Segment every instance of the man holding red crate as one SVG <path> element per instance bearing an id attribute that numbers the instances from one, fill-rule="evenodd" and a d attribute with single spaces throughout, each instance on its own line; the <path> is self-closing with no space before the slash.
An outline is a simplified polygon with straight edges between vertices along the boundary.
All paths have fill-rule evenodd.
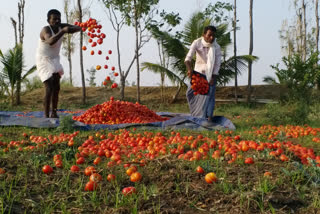
<path id="1" fill-rule="evenodd" d="M 193 92 L 195 91 L 190 87 L 188 88 L 187 93 L 188 104 L 189 104 L 191 115 L 194 116 L 206 118 L 210 122 L 212 122 L 214 109 L 215 105 L 215 93 L 217 81 L 217 76 L 218 76 L 221 63 L 221 48 L 215 40 L 216 28 L 213 26 L 205 26 L 202 37 L 194 40 L 190 47 L 189 51 L 185 59 L 185 64 L 187 68 L 188 75 L 191 79 L 193 75 L 202 76 L 206 79 L 209 85 L 209 89 L 207 93 L 202 95 Z M 196 54 L 195 66 L 193 70 L 192 66 L 192 60 L 195 54 Z"/>

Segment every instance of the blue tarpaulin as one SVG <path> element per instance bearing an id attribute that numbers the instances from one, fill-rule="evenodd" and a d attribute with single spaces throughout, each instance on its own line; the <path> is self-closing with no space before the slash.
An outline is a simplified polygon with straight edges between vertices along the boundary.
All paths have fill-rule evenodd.
<path id="1" fill-rule="evenodd" d="M 208 123 L 204 118 L 194 117 L 189 114 L 176 113 L 166 112 L 158 112 L 157 114 L 164 117 L 168 117 L 169 119 L 165 121 L 139 124 L 135 123 L 129 124 L 116 124 L 112 125 L 100 124 L 88 125 L 78 121 L 74 121 L 73 125 L 75 129 L 87 130 L 91 130 L 108 129 L 113 130 L 126 128 L 133 127 L 139 127 L 159 129 L 186 129 L 205 130 L 228 129 L 234 130 L 235 128 L 232 122 L 228 119 L 222 116 L 215 116 L 212 123 Z M 42 111 L 28 112 L 6 111 L 0 111 L 0 126 L 21 126 L 39 128 L 54 128 L 59 126 L 60 120 L 56 118 L 44 118 L 44 114 Z M 58 113 L 59 117 L 61 118 L 68 115 L 78 116 L 84 113 L 84 111 L 71 112 L 67 110 L 59 110 Z"/>

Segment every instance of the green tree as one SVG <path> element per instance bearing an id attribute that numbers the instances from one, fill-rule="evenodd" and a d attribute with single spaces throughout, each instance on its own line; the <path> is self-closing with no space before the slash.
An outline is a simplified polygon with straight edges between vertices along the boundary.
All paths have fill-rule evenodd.
<path id="1" fill-rule="evenodd" d="M 87 72 L 88 74 L 89 72 L 89 79 L 85 79 L 89 82 L 89 86 L 94 87 L 96 86 L 95 80 L 96 78 L 95 76 L 97 71 L 94 67 L 90 67 L 92 68 L 86 70 Z"/>
<path id="2" fill-rule="evenodd" d="M 289 90 L 289 100 L 295 100 L 300 101 L 309 105 L 311 101 L 311 90 L 315 87 L 320 76 L 320 67 L 317 63 L 318 59 L 318 53 L 314 53 L 304 61 L 305 60 L 301 58 L 300 54 L 296 54 L 292 56 L 285 57 L 281 58 L 285 68 L 280 68 L 279 63 L 271 66 L 276 72 L 277 80 L 270 76 L 266 76 L 263 81 L 270 84 L 279 84 L 287 86 Z"/>
<path id="3" fill-rule="evenodd" d="M 107 8 L 112 8 L 112 12 L 116 11 L 120 12 L 121 19 L 114 13 L 112 14 L 114 18 L 120 20 L 119 22 L 117 21 L 115 22 L 119 23 L 134 27 L 135 33 L 135 49 L 134 60 L 136 61 L 137 71 L 137 102 L 140 102 L 140 66 L 139 61 L 140 51 L 144 44 L 150 40 L 151 36 L 147 32 L 148 26 L 152 23 L 154 14 L 156 13 L 156 6 L 160 0 L 101 0 Z M 128 72 L 125 72 L 120 69 L 119 71 L 120 75 L 121 87 L 121 99 L 124 95 L 125 79 Z M 118 63 L 120 56 L 118 47 Z M 133 64 L 130 64 L 130 69 Z M 120 30 L 118 24 L 118 30 Z"/>
<path id="4" fill-rule="evenodd" d="M 24 63 L 23 54 L 22 44 L 18 44 L 15 48 L 11 49 L 6 53 L 4 54 L 0 49 L 0 60 L 3 66 L 0 73 L 1 78 L 3 83 L 7 84 L 6 85 L 5 89 L 7 94 L 8 94 L 11 99 L 11 104 L 14 105 L 15 97 L 19 91 L 17 90 L 20 84 L 31 74 L 36 70 L 36 66 L 34 66 L 28 70 L 24 73 L 24 69 L 25 67 Z"/>

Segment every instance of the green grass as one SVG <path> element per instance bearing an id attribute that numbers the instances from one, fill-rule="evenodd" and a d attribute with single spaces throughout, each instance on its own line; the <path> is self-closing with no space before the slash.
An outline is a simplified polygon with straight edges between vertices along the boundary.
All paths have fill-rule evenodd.
<path id="1" fill-rule="evenodd" d="M 95 136 L 97 131 L 81 131 L 74 139 L 74 147 L 67 147 L 67 141 L 42 147 L 37 150 L 20 152 L 14 148 L 4 152 L 4 146 L 0 147 L 0 167 L 5 169 L 6 173 L 0 176 L 0 213 L 12 213 L 24 211 L 28 213 L 51 213 L 55 212 L 70 213 L 155 213 L 188 211 L 189 212 L 207 212 L 228 213 L 231 209 L 235 212 L 252 213 L 272 213 L 296 211 L 302 213 L 312 212 L 319 209 L 320 205 L 319 187 L 320 183 L 320 170 L 316 165 L 306 166 L 301 164 L 292 152 L 284 151 L 292 159 L 286 164 L 269 155 L 270 149 L 258 153 L 252 150 L 238 153 L 244 157 L 254 157 L 256 163 L 252 165 L 245 165 L 242 158 L 233 163 L 226 162 L 232 157 L 223 151 L 220 160 L 211 159 L 211 155 L 216 148 L 210 149 L 208 153 L 208 159 L 191 162 L 177 159 L 177 155 L 166 155 L 147 162 L 146 166 L 142 167 L 138 166 L 139 172 L 143 175 L 142 180 L 138 183 L 131 182 L 126 174 L 122 164 L 107 168 L 108 159 L 102 157 L 102 161 L 97 167 L 103 179 L 97 190 L 92 192 L 85 192 L 84 188 L 89 178 L 82 173 L 72 174 L 69 169 L 76 161 L 75 155 L 79 147 L 87 140 L 89 136 L 93 136 L 97 146 L 102 140 Z M 259 136 L 252 132 L 252 127 L 259 127 L 265 125 L 278 126 L 282 121 L 284 125 L 298 122 L 290 117 L 295 109 L 285 105 L 259 105 L 234 104 L 217 106 L 215 114 L 227 117 L 234 123 L 237 129 L 231 133 L 207 131 L 178 130 L 182 136 L 191 136 L 195 139 L 199 135 L 218 141 L 218 136 L 234 138 L 238 134 L 244 141 L 267 142 L 274 142 L 266 138 L 272 133 L 267 131 Z M 68 133 L 73 133 L 72 125 L 66 117 L 60 129 L 38 129 L 22 127 L 0 127 L 0 141 L 7 143 L 24 140 L 23 147 L 33 145 L 30 141 L 30 136 L 41 136 L 48 139 L 49 135 L 59 136 L 61 132 Z M 289 140 L 283 133 L 273 138 L 280 141 L 290 141 L 313 149 L 316 155 L 320 155 L 320 144 L 312 141 L 315 136 L 309 135 Z M 184 104 L 146 104 L 150 108 L 157 111 L 182 112 L 188 112 L 188 106 Z M 41 167 L 46 164 L 54 166 L 52 157 L 59 152 L 62 156 L 63 168 L 59 169 L 55 167 L 53 174 L 49 175 L 42 174 Z M 198 165 L 202 166 L 206 172 L 215 172 L 218 177 L 218 182 L 210 185 L 204 182 L 204 176 L 196 174 L 195 169 Z M 308 118 L 310 127 L 320 127 L 319 121 L 320 115 L 318 105 L 313 105 Z M 136 186 L 137 194 L 130 196 L 123 196 L 121 190 L 127 186 Z M 130 129 L 131 133 L 144 135 L 145 130 L 156 134 L 159 130 Z M 82 171 L 88 166 L 93 164 L 94 156 L 88 156 L 84 165 L 79 165 Z M 115 174 L 117 179 L 112 184 L 105 179 L 109 173 Z M 171 130 L 161 130 L 162 134 L 168 139 L 171 135 Z M 264 171 L 270 171 L 273 175 L 269 178 L 263 177 Z M 294 200 L 298 205 L 292 206 L 286 199 Z M 109 130 L 99 130 L 100 134 L 109 134 Z M 118 135 L 121 131 L 111 131 L 114 135 Z M 130 158 L 124 158 L 123 163 L 128 162 Z M 21 133 L 27 133 L 29 137 L 24 137 Z M 177 144 L 169 145 L 176 148 Z M 185 146 L 185 151 L 191 147 Z"/>

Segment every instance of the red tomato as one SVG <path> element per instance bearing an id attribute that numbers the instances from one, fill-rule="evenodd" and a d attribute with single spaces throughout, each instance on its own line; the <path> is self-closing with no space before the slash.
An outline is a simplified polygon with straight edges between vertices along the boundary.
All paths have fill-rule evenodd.
<path id="1" fill-rule="evenodd" d="M 137 167 L 135 166 L 131 166 L 130 168 L 126 170 L 126 174 L 129 176 L 133 175 L 131 174 L 137 171 Z"/>
<path id="2" fill-rule="evenodd" d="M 83 164 L 85 161 L 84 157 L 79 157 L 76 161 L 77 164 Z"/>
<path id="3" fill-rule="evenodd" d="M 282 154 L 280 156 L 280 160 L 284 162 L 289 160 L 289 159 L 286 155 Z"/>
<path id="4" fill-rule="evenodd" d="M 55 162 L 55 166 L 59 168 L 62 168 L 63 164 L 61 160 L 56 160 Z"/>
<path id="5" fill-rule="evenodd" d="M 48 165 L 44 165 L 42 168 L 42 170 L 45 174 L 49 174 L 53 172 L 53 171 L 52 167 Z"/>
<path id="6" fill-rule="evenodd" d="M 133 182 L 139 182 L 141 180 L 142 176 L 139 172 L 133 172 L 130 177 L 130 180 Z"/>
<path id="7" fill-rule="evenodd" d="M 72 167 L 71 165 L 71 169 L 70 167 L 71 172 L 79 172 L 80 170 L 80 169 L 77 165 L 73 165 Z"/>
<path id="8" fill-rule="evenodd" d="M 203 168 L 201 166 L 197 166 L 196 171 L 201 174 L 203 174 L 205 172 Z"/>
<path id="9" fill-rule="evenodd" d="M 98 183 L 102 180 L 102 176 L 101 175 L 97 173 L 93 173 L 90 177 L 89 180 L 94 182 Z"/>
<path id="10" fill-rule="evenodd" d="M 85 187 L 85 191 L 93 191 L 97 189 L 97 183 L 93 182 L 94 181 L 90 181 L 86 183 Z"/>
<path id="11" fill-rule="evenodd" d="M 107 52 L 110 54 L 112 54 L 112 51 L 110 50 Z"/>
<path id="12" fill-rule="evenodd" d="M 116 177 L 116 176 L 112 174 L 108 174 L 107 179 L 109 182 L 114 181 Z"/>
<path id="13" fill-rule="evenodd" d="M 54 154 L 53 161 L 55 162 L 57 160 L 62 160 L 62 156 L 60 154 L 56 154 L 55 156 Z"/>
<path id="14" fill-rule="evenodd" d="M 136 191 L 135 187 L 125 187 L 124 189 L 123 187 L 122 194 L 126 196 L 129 195 L 136 193 Z"/>
<path id="15" fill-rule="evenodd" d="M 92 166 L 88 166 L 85 170 L 84 172 L 86 176 L 90 176 L 92 174 L 96 172 L 96 169 Z"/>
<path id="16" fill-rule="evenodd" d="M 2 168 L 0 168 L 0 174 L 4 174 L 5 172 L 6 171 Z"/>
<path id="17" fill-rule="evenodd" d="M 211 172 L 209 174 L 208 172 L 205 176 L 205 181 L 210 184 L 217 181 L 217 177 L 215 173 Z"/>
<path id="18" fill-rule="evenodd" d="M 272 173 L 271 175 L 271 172 L 268 171 L 264 173 L 264 177 L 271 177 Z"/>
<path id="19" fill-rule="evenodd" d="M 102 158 L 99 157 L 95 158 L 95 159 L 93 163 L 94 165 L 98 165 L 101 161 L 101 159 Z"/>
<path id="20" fill-rule="evenodd" d="M 247 164 L 253 164 L 254 162 L 253 158 L 251 157 L 247 158 L 245 160 L 246 165 Z"/>

